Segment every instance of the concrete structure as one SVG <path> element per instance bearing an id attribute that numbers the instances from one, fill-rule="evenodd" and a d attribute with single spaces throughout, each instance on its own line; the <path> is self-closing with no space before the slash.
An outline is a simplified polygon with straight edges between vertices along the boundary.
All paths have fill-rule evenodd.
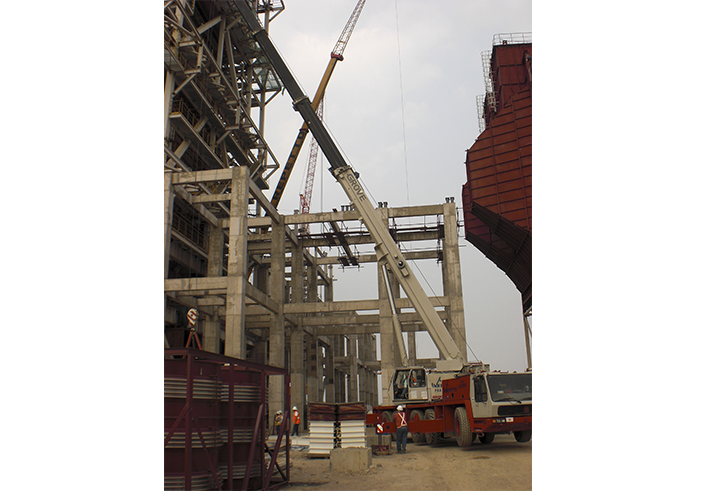
<path id="1" fill-rule="evenodd" d="M 348 448 L 339 448 L 333 449 L 330 453 L 330 469 L 335 472 L 345 473 L 348 472 L 362 472 L 368 470 L 372 463 L 372 449 L 368 447 L 350 447 Z"/>
<path id="2" fill-rule="evenodd" d="M 376 284 L 366 286 L 372 297 L 362 300 L 334 301 L 334 266 L 343 267 L 339 282 L 348 281 L 346 267 L 377 267 L 372 238 L 360 224 L 358 213 L 347 206 L 336 212 L 287 215 L 274 208 L 267 197 L 270 178 L 280 166 L 264 135 L 266 106 L 283 86 L 261 56 L 231 1 L 182 1 L 165 2 L 165 151 L 164 165 L 165 309 L 165 346 L 184 347 L 188 334 L 186 312 L 193 307 L 200 312 L 197 329 L 204 350 L 289 369 L 291 377 L 291 400 L 303 417 L 301 429 L 307 428 L 306 402 L 379 402 L 376 373 L 380 371 L 385 384 L 400 361 L 394 345 L 392 317 L 381 273 Z M 407 261 L 435 259 L 442 262 L 444 295 L 430 299 L 463 353 L 466 347 L 458 246 L 458 218 L 454 202 L 399 208 L 379 207 L 381 218 L 404 251 Z M 415 332 L 425 330 L 419 317 L 394 283 L 394 298 L 404 332 L 408 333 L 410 360 L 432 367 L 435 361 L 416 359 Z M 269 422 L 283 405 L 283 386 L 279 380 L 270 381 Z M 266 29 L 282 8 L 282 3 L 255 2 Z M 308 224 L 320 233 L 308 233 L 303 225 Z M 384 386 L 383 403 L 391 401 Z M 381 353 L 377 352 L 376 336 L 380 336 Z M 410 225 L 402 226 L 396 221 L 404 218 Z"/>

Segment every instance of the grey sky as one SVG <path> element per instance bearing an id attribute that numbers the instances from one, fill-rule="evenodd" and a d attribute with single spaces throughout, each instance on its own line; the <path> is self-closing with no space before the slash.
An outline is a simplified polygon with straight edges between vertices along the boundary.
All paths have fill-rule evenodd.
<path id="1" fill-rule="evenodd" d="M 325 122 L 351 164 L 360 173 L 373 201 L 388 201 L 389 207 L 441 203 L 451 195 L 461 207 L 461 186 L 466 182 L 464 155 L 479 133 L 475 96 L 485 93 L 480 52 L 492 49 L 492 37 L 499 33 L 531 32 L 531 1 L 468 2 L 463 0 L 441 3 L 418 0 L 368 0 L 344 53 L 344 61 L 337 64 L 325 98 Z M 520 295 L 506 275 L 461 237 L 461 259 L 468 343 L 478 358 L 498 370 L 525 370 L 526 362 Z M 312 97 L 329 60 L 329 56 L 357 1 L 285 1 L 286 9 L 271 25 L 270 34 L 304 91 Z M 267 111 L 266 134 L 282 165 L 286 160 L 302 120 L 292 109 L 288 93 L 271 102 Z M 376 269 L 370 265 L 357 269 L 338 270 L 335 299 L 376 298 Z M 319 158 L 310 211 L 328 211 L 349 201 L 327 170 L 329 164 Z M 307 139 L 280 205 L 281 212 L 290 213 L 297 209 L 310 147 Z M 442 295 L 441 269 L 434 260 L 417 261 L 420 271 L 414 270 L 424 288 L 432 294 Z M 419 336 L 419 352 L 422 357 L 436 356 L 435 350 Z"/>

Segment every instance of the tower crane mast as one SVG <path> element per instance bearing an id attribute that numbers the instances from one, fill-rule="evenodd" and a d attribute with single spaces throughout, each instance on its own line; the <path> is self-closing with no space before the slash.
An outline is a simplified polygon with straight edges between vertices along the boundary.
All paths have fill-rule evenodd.
<path id="1" fill-rule="evenodd" d="M 358 1 L 330 55 L 330 60 L 325 71 L 312 101 L 312 109 L 318 111 L 323 99 L 325 90 L 331 77 L 337 62 L 343 60 L 343 53 L 348 43 L 354 28 L 358 20 L 366 0 L 358 0 Z M 292 170 L 309 131 L 306 123 L 303 124 L 299 131 L 271 200 L 271 204 L 277 208 L 283 194 L 286 185 L 290 177 Z M 314 180 L 314 166 L 312 172 Z M 309 197 L 307 200 L 309 210 Z M 303 199 L 301 195 L 301 204 Z"/>

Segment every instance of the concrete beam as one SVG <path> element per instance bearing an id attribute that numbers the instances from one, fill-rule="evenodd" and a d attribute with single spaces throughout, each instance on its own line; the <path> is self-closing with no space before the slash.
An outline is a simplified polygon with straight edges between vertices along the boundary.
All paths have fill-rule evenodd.
<path id="1" fill-rule="evenodd" d="M 429 230 L 427 231 L 398 232 L 396 236 L 398 242 L 409 242 L 429 240 L 438 240 L 440 236 L 437 230 Z M 373 238 L 367 233 L 363 233 L 356 235 L 347 235 L 347 242 L 351 245 L 374 244 Z M 332 247 L 326 238 L 303 238 L 302 240 L 304 247 Z"/>
<path id="2" fill-rule="evenodd" d="M 419 251 L 403 253 L 404 259 L 409 260 L 437 259 L 439 255 L 437 250 L 431 250 L 427 251 Z M 368 263 L 377 262 L 377 258 L 376 254 L 365 254 L 357 257 L 358 263 Z M 329 256 L 317 260 L 319 264 L 340 264 L 339 258 L 334 256 Z"/>
<path id="3" fill-rule="evenodd" d="M 347 311 L 370 310 L 379 310 L 379 300 L 350 300 L 348 301 L 309 303 L 293 303 L 283 305 L 284 313 L 295 314 L 304 314 L 326 312 L 333 313 Z M 429 297 L 434 307 L 443 307 L 449 305 L 449 299 L 445 296 L 441 297 Z M 412 304 L 408 298 L 396 298 L 395 303 L 396 307 L 400 309 L 405 308 L 413 308 Z"/>
<path id="4" fill-rule="evenodd" d="M 325 315 L 314 317 L 308 317 L 303 321 L 303 325 L 308 326 L 319 326 L 323 327 L 332 326 L 348 326 L 371 325 L 379 326 L 380 320 L 380 316 L 376 314 L 337 313 L 332 315 Z M 399 319 L 402 325 L 409 324 L 416 324 L 422 322 L 418 313 L 413 312 L 399 314 Z M 436 311 L 442 320 L 446 320 L 448 316 L 447 312 L 443 311 Z"/>
<path id="5" fill-rule="evenodd" d="M 193 184 L 205 182 L 222 181 L 232 181 L 233 173 L 232 169 L 217 169 L 215 170 L 209 170 L 189 172 L 185 172 L 173 173 L 172 179 L 173 185 Z"/>
<path id="6" fill-rule="evenodd" d="M 191 278 L 169 279 L 164 280 L 164 292 L 189 292 L 199 290 L 203 290 L 207 291 L 217 289 L 226 289 L 228 285 L 228 277 L 203 277 L 201 278 Z"/>
<path id="7" fill-rule="evenodd" d="M 275 314 L 279 314 L 279 304 L 275 302 L 266 294 L 259 290 L 249 283 L 246 283 L 245 290 L 245 295 L 249 298 L 253 300 L 267 309 L 271 312 Z"/>
<path id="8" fill-rule="evenodd" d="M 288 215 L 284 216 L 284 224 L 297 224 L 316 223 L 336 221 L 359 221 L 360 213 L 354 209 L 349 211 L 340 211 L 316 213 Z M 381 214 L 383 219 L 390 218 L 411 217 L 420 216 L 439 215 L 443 214 L 443 204 L 428 205 L 394 208 L 377 208 Z"/>

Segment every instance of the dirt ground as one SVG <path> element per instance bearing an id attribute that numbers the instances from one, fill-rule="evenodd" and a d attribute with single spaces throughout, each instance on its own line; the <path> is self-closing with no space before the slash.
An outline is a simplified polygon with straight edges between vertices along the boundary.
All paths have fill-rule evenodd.
<path id="1" fill-rule="evenodd" d="M 330 469 L 330 461 L 326 458 L 307 458 L 307 448 L 295 447 L 291 454 L 291 477 L 289 485 L 284 485 L 281 489 L 292 491 L 345 491 L 368 490 L 399 490 L 414 491 L 418 490 L 521 491 L 531 490 L 532 464 L 532 442 L 518 444 L 512 435 L 498 435 L 493 443 L 484 445 L 476 441 L 469 447 L 464 448 L 458 447 L 454 439 L 445 441 L 435 447 L 408 442 L 407 453 L 384 456 L 372 456 L 372 465 L 367 471 L 358 473 L 341 473 Z"/>

